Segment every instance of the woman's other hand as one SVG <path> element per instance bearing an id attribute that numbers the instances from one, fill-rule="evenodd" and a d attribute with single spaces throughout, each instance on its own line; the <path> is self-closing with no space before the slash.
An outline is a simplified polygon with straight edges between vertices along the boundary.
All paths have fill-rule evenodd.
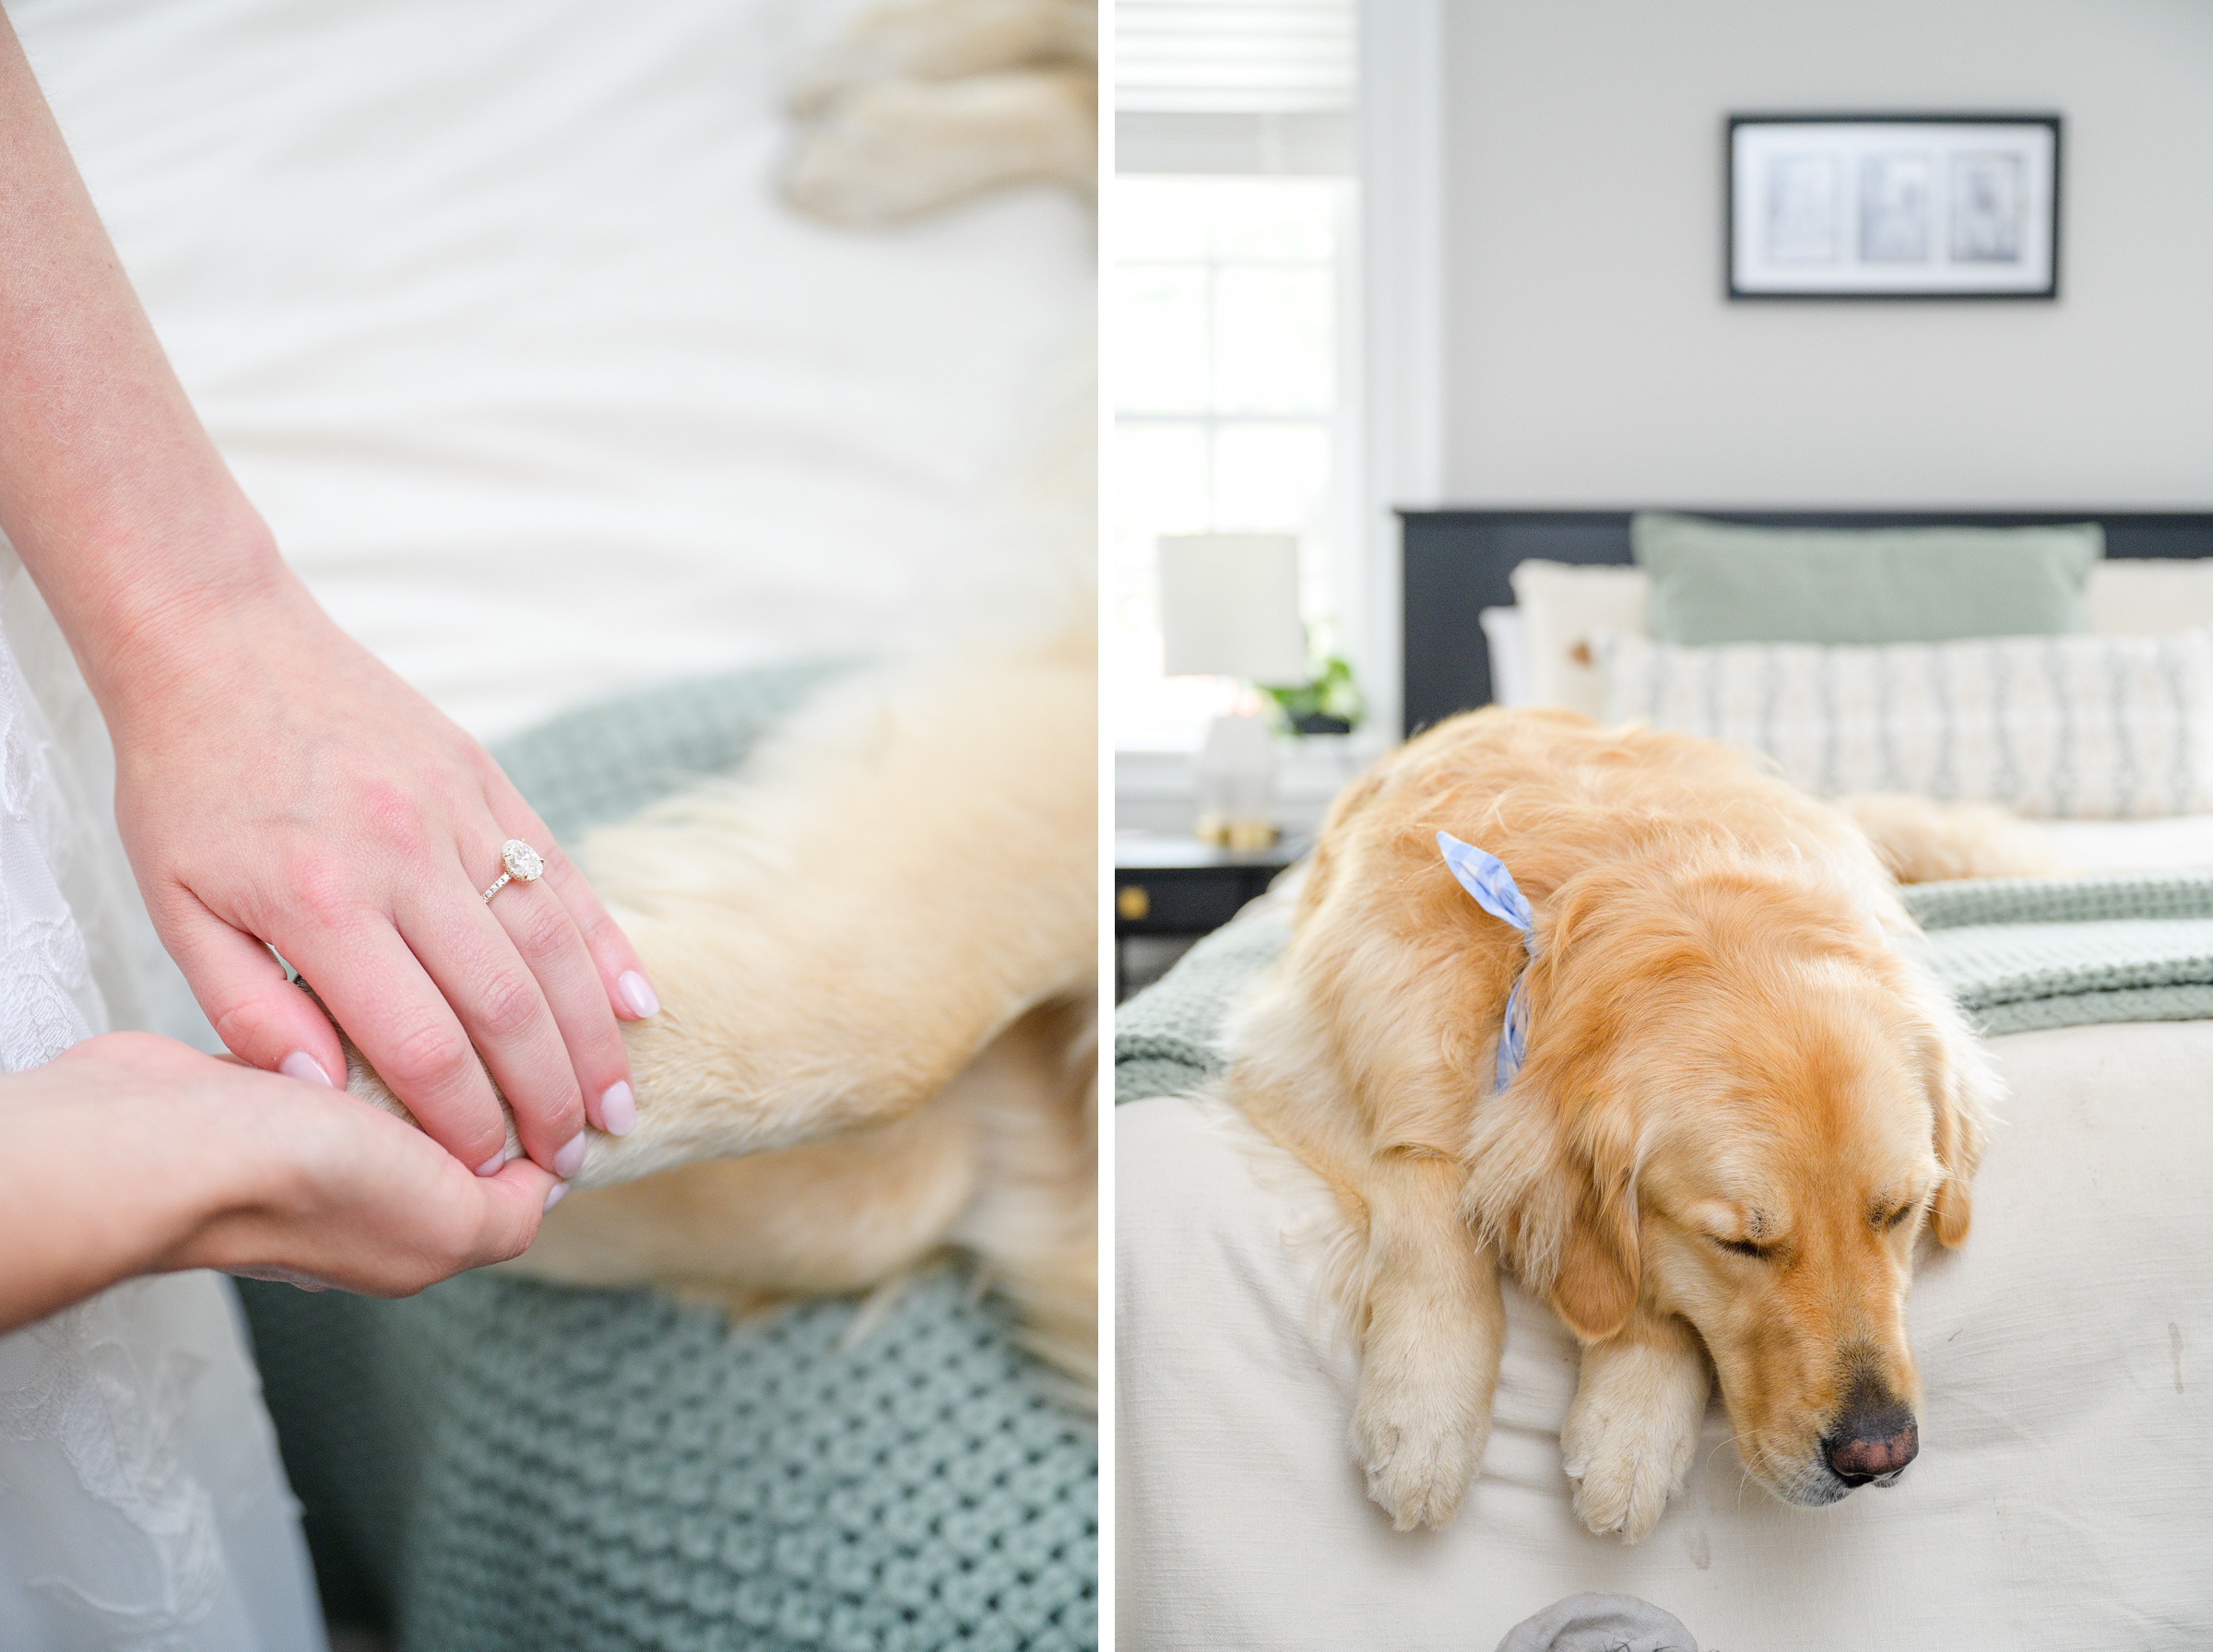
<path id="1" fill-rule="evenodd" d="M 418 1130 L 365 1102 L 266 1073 L 146 1033 L 114 1033 L 83 1042 L 44 1067 L 0 1077 L 0 1128 L 9 1147 L 0 1159 L 0 1331 L 31 1321 L 135 1274 L 205 1267 L 302 1280 L 382 1296 L 407 1295 L 456 1272 L 506 1259 L 527 1248 L 559 1183 L 523 1160 L 479 1178 Z"/>

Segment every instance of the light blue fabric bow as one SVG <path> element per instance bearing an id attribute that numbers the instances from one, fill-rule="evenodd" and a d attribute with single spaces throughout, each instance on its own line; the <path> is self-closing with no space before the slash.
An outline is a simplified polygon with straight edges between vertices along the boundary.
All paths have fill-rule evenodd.
<path id="1" fill-rule="evenodd" d="M 1444 860 L 1457 879 L 1485 910 L 1521 932 L 1530 958 L 1536 957 L 1533 911 L 1502 862 L 1490 854 L 1440 831 L 1436 837 Z M 1525 992 L 1527 972 L 1518 973 L 1507 1004 L 1495 1062 L 1495 1089 L 1502 1092 L 1519 1071 L 1525 1058 L 1530 1009 Z"/>

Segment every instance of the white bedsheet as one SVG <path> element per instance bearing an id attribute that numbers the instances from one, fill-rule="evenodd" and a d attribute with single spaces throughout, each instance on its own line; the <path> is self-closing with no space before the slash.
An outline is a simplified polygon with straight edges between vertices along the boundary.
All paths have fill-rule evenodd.
<path id="1" fill-rule="evenodd" d="M 2052 836 L 2074 870 L 2081 873 L 2178 871 L 2213 868 L 2213 815 L 2136 820 L 2041 821 L 2038 826 Z"/>
<path id="2" fill-rule="evenodd" d="M 890 232 L 841 231 L 802 221 L 773 198 L 770 175 L 787 135 L 776 104 L 792 64 L 835 22 L 836 6 L 799 0 L 668 0 L 640 7 L 552 0 L 21 0 L 8 8 L 112 233 L 190 394 L 290 558 L 340 621 L 479 734 L 496 734 L 566 703 L 668 676 L 824 650 L 898 648 L 949 633 L 1042 588 L 1028 549 L 988 531 L 991 482 L 1063 356 L 1087 348 L 1095 248 L 1088 215 L 1064 195 L 1033 189 Z"/>
<path id="3" fill-rule="evenodd" d="M 1923 1263 L 1909 1317 L 1927 1391 L 1922 1457 L 1890 1491 L 1861 1491 L 1829 1510 L 1792 1509 L 1744 1480 L 1717 1405 L 1687 1489 L 1641 1546 L 1592 1537 L 1574 1522 L 1556 1438 L 1576 1378 L 1574 1342 L 1547 1309 L 1510 1293 L 1507 1351 L 1482 1478 L 1446 1532 L 1398 1535 L 1366 1497 L 1344 1443 L 1355 1365 L 1317 1319 L 1313 1251 L 1285 1246 L 1313 1207 L 1294 1169 L 1238 1120 L 1184 1100 L 1144 1101 L 1118 1110 L 1118 1565 L 1121 1645 L 1145 1648 L 1431 1648 L 1486 1652 L 1520 1619 L 1576 1590 L 1630 1591 L 1677 1614 L 1710 1652 L 2080 1652 L 2213 1645 L 2213 1221 L 2203 1168 L 2213 1160 L 2213 1022 L 2062 1029 L 1994 1042 L 2013 1094 L 1978 1182 L 1974 1232 L 1961 1252 Z"/>

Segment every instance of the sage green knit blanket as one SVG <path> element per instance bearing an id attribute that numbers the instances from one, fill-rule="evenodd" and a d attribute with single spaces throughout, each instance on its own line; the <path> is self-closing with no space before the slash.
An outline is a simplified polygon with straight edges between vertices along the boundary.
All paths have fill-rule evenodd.
<path id="1" fill-rule="evenodd" d="M 951 1268 L 916 1281 L 888 1304 L 823 1300 L 740 1323 L 641 1291 L 570 1290 L 493 1272 L 467 1275 L 397 1304 L 240 1281 L 270 1408 L 330 1615 L 392 1630 L 403 1652 L 931 1652 L 942 1648 L 1080 1652 L 1096 1646 L 1097 1445 L 1090 1418 L 1067 1408 L 1051 1376 L 1018 1346 L 1000 1305 Z M 504 767 L 559 838 L 633 811 L 700 774 L 728 771 L 839 668 L 823 665 L 688 682 L 568 715 L 495 749 Z"/>
<path id="2" fill-rule="evenodd" d="M 2213 1018 L 2213 874 L 2162 874 L 2060 879 L 1988 879 L 1917 886 L 1905 891 L 1906 903 L 1924 932 L 1917 945 L 1986 1035 L 2094 1023 Z M 1122 1103 L 1189 1089 L 1220 1068 L 1223 1023 L 1231 1006 L 1253 985 L 1288 941 L 1289 921 L 1280 911 L 1249 913 L 1201 942 L 1161 981 L 1119 1008 L 1116 1033 L 1117 1102 Z"/>

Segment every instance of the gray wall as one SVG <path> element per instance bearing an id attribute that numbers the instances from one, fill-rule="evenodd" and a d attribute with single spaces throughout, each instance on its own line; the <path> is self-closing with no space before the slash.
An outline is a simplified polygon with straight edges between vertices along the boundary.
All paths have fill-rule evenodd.
<path id="1" fill-rule="evenodd" d="M 2213 505 L 2213 3 L 2191 0 L 1448 0 L 1445 493 L 1452 502 L 1551 504 Z M 2056 303 L 1729 304 L 1722 297 L 1721 133 L 1725 113 L 1799 110 L 2057 112 L 2065 115 L 2061 296 Z"/>

